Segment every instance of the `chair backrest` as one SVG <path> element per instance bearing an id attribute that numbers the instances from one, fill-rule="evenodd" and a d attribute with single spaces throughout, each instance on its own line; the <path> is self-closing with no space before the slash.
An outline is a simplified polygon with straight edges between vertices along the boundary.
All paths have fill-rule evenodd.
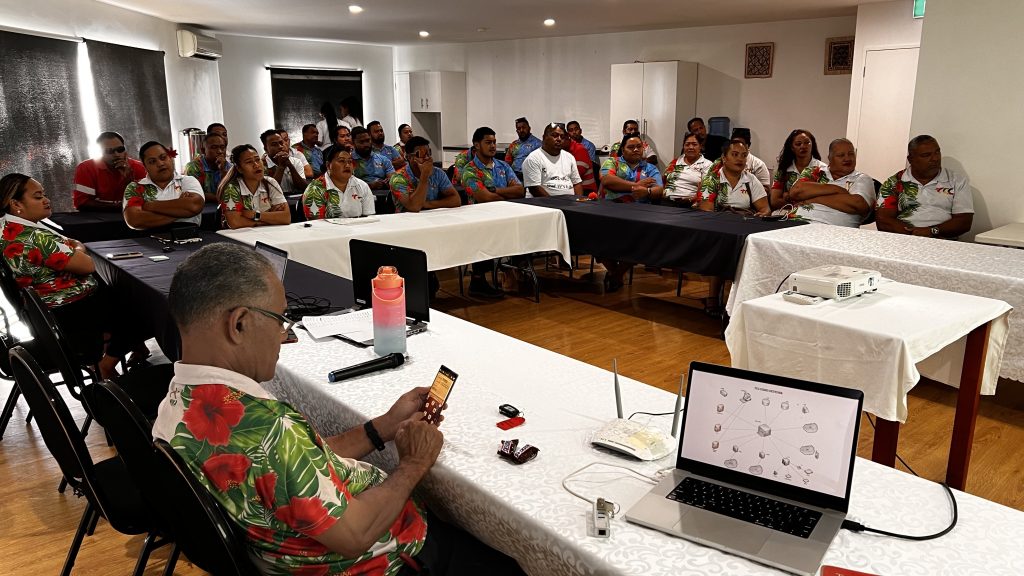
<path id="1" fill-rule="evenodd" d="M 154 443 L 155 449 L 155 463 L 150 476 L 155 477 L 167 506 L 161 511 L 168 523 L 167 527 L 179 547 L 193 563 L 210 573 L 218 575 L 242 575 L 258 573 L 247 553 L 243 535 L 221 506 L 198 480 L 170 445 L 158 438 Z"/>
<path id="2" fill-rule="evenodd" d="M 46 355 L 45 363 L 58 369 L 65 384 L 76 399 L 81 399 L 81 393 L 85 383 L 77 358 L 52 313 L 36 292 L 30 288 L 24 291 L 25 301 L 25 319 L 30 325 L 34 338 L 38 342 L 37 353 L 42 353 Z"/>
<path id="3" fill-rule="evenodd" d="M 15 280 L 13 272 L 5 258 L 0 258 L 0 287 L 0 291 L 18 313 L 23 309 L 22 291 Z"/>
<path id="4" fill-rule="evenodd" d="M 85 387 L 83 397 L 94 418 L 105 430 L 132 479 L 140 490 L 145 501 L 155 508 L 152 496 L 158 496 L 157 500 L 161 500 L 159 492 L 152 488 L 152 472 L 155 460 L 150 423 L 138 407 L 118 384 L 104 380 Z"/>

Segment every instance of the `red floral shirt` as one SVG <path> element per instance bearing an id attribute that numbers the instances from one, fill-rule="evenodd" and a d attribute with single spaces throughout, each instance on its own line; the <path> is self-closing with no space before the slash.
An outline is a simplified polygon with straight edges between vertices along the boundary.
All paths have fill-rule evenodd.
<path id="1" fill-rule="evenodd" d="M 257 383 L 237 373 L 218 368 L 179 363 L 175 363 L 175 375 L 153 428 L 154 437 L 166 440 L 188 464 L 194 474 L 247 533 L 250 549 L 267 574 L 396 574 L 404 564 L 400 556 L 415 556 L 422 548 L 427 528 L 424 510 L 416 500 L 410 498 L 390 529 L 381 535 L 368 551 L 356 558 L 346 558 L 324 547 L 314 537 L 325 532 L 344 515 L 350 499 L 383 482 L 387 474 L 369 464 L 337 456 L 295 408 L 274 398 Z"/>
<path id="2" fill-rule="evenodd" d="M 64 270 L 74 253 L 74 246 L 64 237 L 43 225 L 9 214 L 2 218 L 2 233 L 0 237 L 0 248 L 20 288 L 31 286 L 50 308 L 75 301 L 92 293 L 98 286 L 97 280 L 91 275 L 80 275 Z"/>

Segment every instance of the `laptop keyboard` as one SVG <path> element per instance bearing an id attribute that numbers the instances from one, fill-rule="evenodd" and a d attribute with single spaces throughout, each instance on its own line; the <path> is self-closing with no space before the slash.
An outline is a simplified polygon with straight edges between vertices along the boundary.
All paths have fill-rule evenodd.
<path id="1" fill-rule="evenodd" d="M 808 538 L 822 515 L 820 512 L 789 504 L 687 476 L 666 498 L 679 502 L 803 538 Z"/>

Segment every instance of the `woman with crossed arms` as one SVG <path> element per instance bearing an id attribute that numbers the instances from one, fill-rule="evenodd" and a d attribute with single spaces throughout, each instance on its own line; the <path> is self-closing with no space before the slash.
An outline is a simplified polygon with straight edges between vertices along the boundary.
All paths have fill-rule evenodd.
<path id="1" fill-rule="evenodd" d="M 286 225 L 290 223 L 291 217 L 285 197 L 278 182 L 266 176 L 264 165 L 259 154 L 252 145 L 244 144 L 232 148 L 231 156 L 232 167 L 226 175 L 218 188 L 217 194 L 225 227 L 230 229 L 271 225 Z"/>
<path id="2" fill-rule="evenodd" d="M 353 176 L 354 163 L 350 147 L 335 145 L 327 149 L 325 156 L 325 173 L 319 178 L 310 181 L 302 196 L 301 202 L 305 216 L 308 220 L 327 218 L 353 218 L 375 214 L 375 197 L 368 185 L 360 179 Z"/>

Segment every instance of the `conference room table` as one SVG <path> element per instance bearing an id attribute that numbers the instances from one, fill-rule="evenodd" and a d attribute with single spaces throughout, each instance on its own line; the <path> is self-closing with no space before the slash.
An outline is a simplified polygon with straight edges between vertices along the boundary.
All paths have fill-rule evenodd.
<path id="1" fill-rule="evenodd" d="M 125 222 L 122 212 L 118 211 L 77 211 L 53 213 L 49 218 L 42 221 L 46 225 L 67 237 L 75 239 L 84 243 L 97 241 L 150 236 L 152 231 L 131 229 Z M 220 226 L 219 206 L 214 203 L 206 203 L 203 209 L 200 230 L 216 231 Z"/>
<path id="2" fill-rule="evenodd" d="M 284 226 L 266 226 L 219 231 L 227 238 L 251 245 L 259 241 L 287 251 L 290 259 L 345 278 L 352 278 L 348 244 L 353 238 L 420 250 L 426 253 L 428 270 L 435 271 L 507 256 L 552 251 L 560 252 L 567 261 L 570 257 L 569 242 L 564 217 L 560 211 L 509 202 L 495 202 L 425 211 L 418 213 L 381 214 L 366 218 L 347 218 L 316 220 Z"/>
<path id="3" fill-rule="evenodd" d="M 1024 223 L 1016 222 L 999 227 L 982 233 L 975 236 L 974 241 L 977 243 L 1018 248 L 1024 248 Z"/>
<path id="4" fill-rule="evenodd" d="M 778 570 L 625 521 L 622 515 L 654 485 L 613 466 L 624 466 L 651 477 L 675 463 L 673 454 L 655 462 L 642 462 L 590 445 L 596 429 L 616 415 L 612 373 L 433 310 L 429 329 L 408 339 L 408 361 L 401 367 L 335 383 L 327 383 L 327 372 L 374 358 L 373 352 L 332 339 L 316 341 L 303 330 L 298 330 L 299 343 L 283 345 L 275 379 L 265 385 L 274 395 L 298 408 L 323 435 L 337 434 L 385 412 L 400 394 L 413 387 L 430 384 L 441 363 L 458 374 L 441 427 L 446 443 L 420 490 L 430 507 L 461 525 L 484 542 L 512 556 L 533 576 L 593 574 L 650 576 L 683 574 L 780 575 Z M 1024 532 L 1024 513 L 954 490 L 959 512 L 958 524 L 951 533 L 935 541 L 911 542 L 842 530 L 827 551 L 824 563 L 876 574 L 1018 575 L 1024 568 L 1024 554 L 1018 536 Z M 854 468 L 850 515 L 867 526 L 909 534 L 931 534 L 950 523 L 950 503 L 940 485 L 857 457 Z M 672 412 L 675 395 L 620 375 L 624 412 Z M 589 498 L 604 497 L 620 505 L 608 538 L 588 537 L 587 520 L 592 506 L 563 490 L 562 479 L 591 462 L 600 463 L 568 480 L 569 487 Z M 522 465 L 514 465 L 496 456 L 500 441 L 514 439 L 540 448 L 538 457 Z M 507 402 L 524 412 L 525 424 L 507 431 L 500 430 L 498 406 Z M 393 470 L 398 460 L 394 447 L 367 457 L 386 470 Z M 668 432 L 673 417 L 636 415 L 634 419 Z"/>
<path id="5" fill-rule="evenodd" d="M 738 274 L 727 304 L 727 310 L 732 313 L 738 303 L 775 293 L 791 273 L 825 264 L 846 265 L 879 271 L 886 278 L 900 282 L 966 294 L 1003 300 L 1016 309 L 1024 309 L 1024 250 L 1011 248 L 889 233 L 872 230 L 815 224 L 767 232 L 749 236 Z M 1011 314 L 1005 348 L 998 376 L 1024 382 L 1024 318 L 1019 314 Z M 927 366 L 920 372 L 931 379 L 953 385 L 960 381 L 957 369 Z M 962 341 L 957 344 L 962 350 Z"/>
<path id="6" fill-rule="evenodd" d="M 690 272 L 733 279 L 747 236 L 767 231 L 792 228 L 803 224 L 798 221 L 766 221 L 757 217 L 729 212 L 709 212 L 672 206 L 604 201 L 578 201 L 574 195 L 519 199 L 513 203 L 556 209 L 564 213 L 572 254 L 590 254 L 597 257 L 662 267 L 677 268 Z"/>
<path id="7" fill-rule="evenodd" d="M 210 232 L 199 232 L 203 242 L 175 245 L 173 251 L 163 252 L 164 244 L 150 237 L 120 239 L 86 243 L 95 264 L 97 273 L 113 291 L 115 301 L 121 303 L 123 312 L 139 328 L 141 333 L 154 336 L 166 356 L 173 361 L 180 357 L 180 343 L 177 329 L 168 312 L 167 297 L 174 272 L 187 257 L 203 246 L 231 240 Z M 350 307 L 354 302 L 351 281 L 296 262 L 289 262 L 284 279 L 285 291 L 290 297 L 320 302 L 324 306 L 335 309 Z M 141 252 L 144 256 L 128 259 L 110 259 L 110 254 Z M 167 257 L 167 260 L 153 261 L 150 257 Z"/>

